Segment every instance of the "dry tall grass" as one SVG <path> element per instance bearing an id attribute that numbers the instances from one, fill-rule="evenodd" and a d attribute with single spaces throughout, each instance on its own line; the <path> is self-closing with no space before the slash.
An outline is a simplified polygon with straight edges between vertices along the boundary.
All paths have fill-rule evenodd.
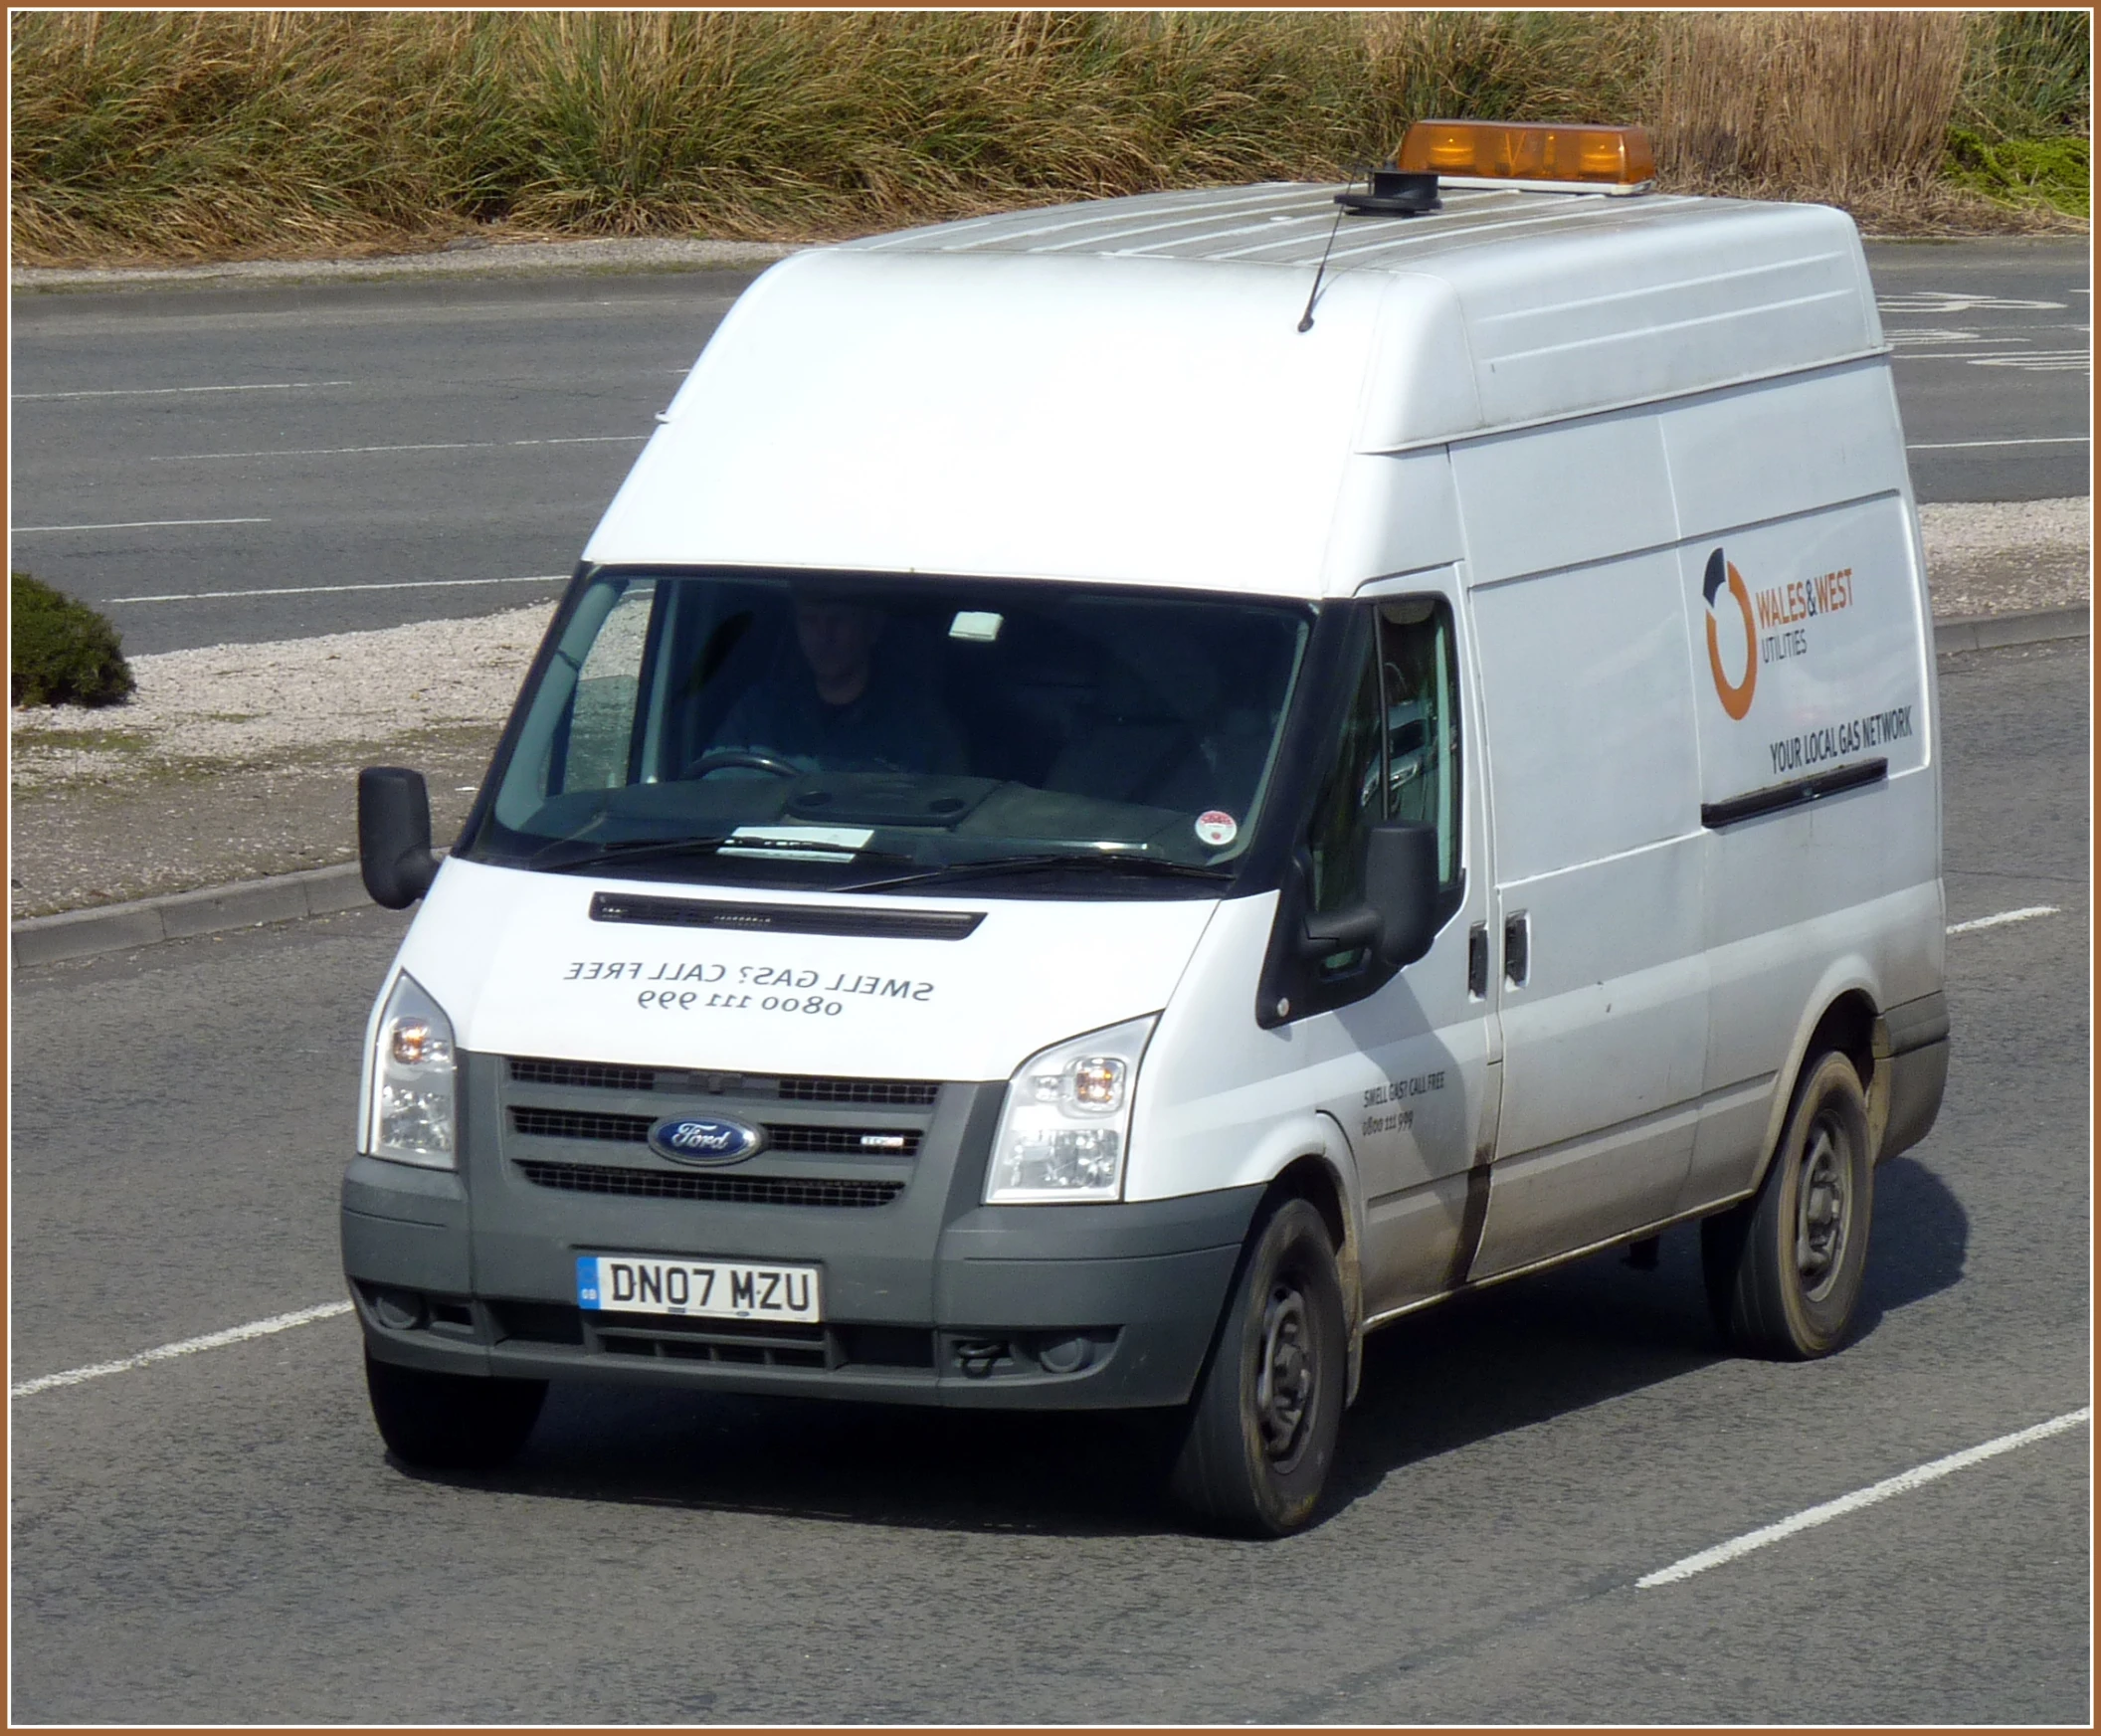
<path id="1" fill-rule="evenodd" d="M 1841 198 L 1858 189 L 1920 185 L 1936 177 L 1951 118 L 1964 84 L 1973 25 L 1958 13 L 1714 13 L 1669 14 L 1659 18 L 1655 133 L 1659 170 L 1686 184 L 1733 188 L 1749 183 L 1813 187 Z"/>
<path id="2" fill-rule="evenodd" d="M 833 236 L 1052 199 L 1260 178 L 1332 179 L 1391 150 L 1407 121 L 1432 112 L 1502 118 L 1642 119 L 1657 136 L 1666 175 L 1677 183 L 1882 205 L 1926 202 L 1954 103 L 1999 91 L 1979 34 L 2006 28 L 1980 15 L 1543 13 L 354 13 L 74 12 L 11 15 L 13 248 L 24 264 L 316 253 L 433 242 L 482 222 L 525 233 Z M 2060 22 L 2020 39 L 2019 77 L 2065 100 L 2068 36 Z"/>

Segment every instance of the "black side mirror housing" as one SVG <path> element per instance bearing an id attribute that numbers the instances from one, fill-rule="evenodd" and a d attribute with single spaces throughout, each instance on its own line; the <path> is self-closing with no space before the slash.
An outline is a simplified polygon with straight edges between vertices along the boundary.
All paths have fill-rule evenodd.
<path id="1" fill-rule="evenodd" d="M 1336 953 L 1369 949 L 1381 971 L 1388 974 L 1414 962 L 1428 952 L 1437 927 L 1437 841 L 1434 826 L 1386 821 L 1373 827 L 1367 836 L 1363 902 L 1307 921 L 1302 952 L 1308 963 Z"/>
<path id="2" fill-rule="evenodd" d="M 1376 950 L 1381 966 L 1399 970 L 1426 955 L 1438 928 L 1438 844 L 1435 826 L 1389 821 L 1374 827 L 1368 838 L 1365 881 L 1367 901 L 1380 915 L 1380 930 Z"/>
<path id="3" fill-rule="evenodd" d="M 433 850 L 428 788 L 422 773 L 402 767 L 362 768 L 358 778 L 358 834 L 361 876 L 368 894 L 382 907 L 403 909 L 425 895 L 440 867 Z"/>

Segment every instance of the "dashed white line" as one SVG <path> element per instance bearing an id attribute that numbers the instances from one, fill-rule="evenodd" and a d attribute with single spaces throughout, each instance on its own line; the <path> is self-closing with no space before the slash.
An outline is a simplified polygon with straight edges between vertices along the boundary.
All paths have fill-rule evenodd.
<path id="1" fill-rule="evenodd" d="M 2058 913 L 2058 906 L 2042 905 L 2009 910 L 1949 925 L 1946 930 L 1947 935 L 1960 934 Z"/>
<path id="2" fill-rule="evenodd" d="M 2091 1407 L 2083 1407 L 2044 1422 L 1929 1462 L 1684 1558 L 1636 1581 L 1636 1589 L 1649 1589 L 1685 1579 L 1807 1530 L 2090 1421 Z"/>
<path id="3" fill-rule="evenodd" d="M 13 526 L 12 534 L 17 535 L 46 532 L 95 531 L 124 530 L 138 528 L 182 527 L 247 524 L 266 524 L 273 521 L 267 517 L 221 517 L 178 520 L 134 521 L 78 524 Z"/>
<path id="4" fill-rule="evenodd" d="M 156 463 L 267 459 L 285 457 L 333 456 L 542 447 L 578 444 L 638 443 L 650 438 L 642 433 L 585 437 L 554 437 L 501 441 L 453 442 L 358 446 L 332 449 L 278 449 L 149 456 L 145 462 Z"/>
<path id="5" fill-rule="evenodd" d="M 281 1332 L 300 1325 L 349 1312 L 352 1304 L 344 1299 L 259 1320 L 210 1334 L 166 1344 L 121 1359 L 76 1368 L 11 1385 L 10 1396 L 17 1399 L 55 1388 L 71 1386 L 164 1361 Z"/>
<path id="6" fill-rule="evenodd" d="M 210 591 L 197 593 L 128 595 L 106 599 L 107 603 L 160 603 L 202 600 L 216 600 L 414 589 L 476 587 L 492 585 L 565 583 L 568 574 L 491 578 L 406 581 Z"/>
<path id="7" fill-rule="evenodd" d="M 148 396 L 313 389 L 350 386 L 352 382 L 344 380 L 187 386 L 167 388 L 136 388 L 12 394 L 14 402 L 50 401 L 127 396 Z"/>

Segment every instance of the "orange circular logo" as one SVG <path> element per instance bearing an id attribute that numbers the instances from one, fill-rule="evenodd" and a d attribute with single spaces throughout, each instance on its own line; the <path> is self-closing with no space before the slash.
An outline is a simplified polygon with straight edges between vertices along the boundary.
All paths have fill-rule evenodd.
<path id="1" fill-rule="evenodd" d="M 1720 546 L 1709 555 L 1702 588 L 1706 604 L 1706 640 L 1712 676 L 1724 711 L 1733 720 L 1742 720 L 1750 711 L 1755 689 L 1758 666 L 1755 626 L 1751 601 L 1742 577 L 1733 562 L 1727 562 Z M 1745 669 L 1741 682 L 1731 683 L 1723 665 L 1716 616 L 1717 597 L 1725 584 L 1742 617 L 1745 651 Z"/>

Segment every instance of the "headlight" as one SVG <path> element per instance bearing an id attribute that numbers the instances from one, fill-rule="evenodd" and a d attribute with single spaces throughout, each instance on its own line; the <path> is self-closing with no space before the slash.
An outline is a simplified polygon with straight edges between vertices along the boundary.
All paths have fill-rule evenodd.
<path id="1" fill-rule="evenodd" d="M 365 1148 L 375 1157 L 436 1168 L 456 1169 L 456 1071 L 453 1029 L 442 1009 L 406 971 L 398 976 L 381 1015 L 370 1064 L 371 1119 Z"/>
<path id="2" fill-rule="evenodd" d="M 1150 1016 L 1062 1043 L 1025 1061 L 1009 1085 L 988 1171 L 984 1200 L 989 1204 L 1113 1201 L 1120 1196 L 1135 1074 L 1156 1019 Z"/>

